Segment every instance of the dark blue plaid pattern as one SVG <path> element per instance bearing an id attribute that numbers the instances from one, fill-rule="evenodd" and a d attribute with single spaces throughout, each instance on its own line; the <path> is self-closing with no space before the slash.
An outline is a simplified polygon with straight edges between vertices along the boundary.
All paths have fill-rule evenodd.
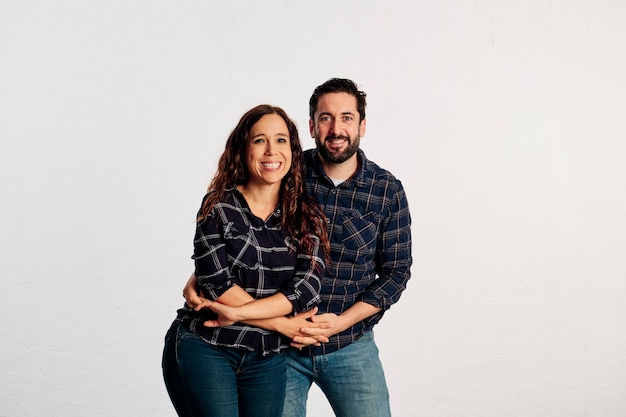
<path id="1" fill-rule="evenodd" d="M 411 221 L 407 198 L 400 181 L 390 173 L 367 159 L 362 151 L 358 152 L 360 167 L 358 172 L 350 179 L 335 187 L 323 171 L 318 161 L 316 150 L 307 150 L 305 154 L 306 176 L 306 191 L 320 202 L 327 217 L 331 244 L 331 262 L 322 281 L 320 313 L 330 312 L 340 314 L 359 300 L 381 308 L 381 312 L 330 338 L 329 342 L 319 347 L 312 346 L 301 350 L 304 355 L 317 355 L 336 351 L 352 343 L 372 328 L 381 318 L 386 310 L 399 299 L 410 277 L 410 268 L 412 263 L 411 246 Z"/>
<path id="2" fill-rule="evenodd" d="M 317 262 L 321 263 L 321 269 L 315 270 L 311 257 L 303 253 L 297 253 L 294 242 L 280 229 L 281 212 L 277 208 L 265 221 L 253 215 L 241 193 L 235 188 L 228 191 L 223 202 L 217 204 L 209 217 L 197 225 L 194 246 L 195 271 L 200 289 L 207 298 L 215 300 L 235 284 L 257 299 L 281 292 L 293 303 L 293 313 L 305 311 L 315 306 L 319 301 L 320 279 L 318 271 L 323 269 L 324 265 L 318 238 L 314 236 L 315 246 L 313 253 Z M 219 328 L 209 328 L 202 326 L 204 321 L 216 315 L 206 309 L 198 313 L 184 307 L 178 313 L 191 330 L 211 344 L 252 350 L 257 349 L 265 355 L 285 349 L 289 346 L 289 340 L 277 333 L 241 323 Z"/>

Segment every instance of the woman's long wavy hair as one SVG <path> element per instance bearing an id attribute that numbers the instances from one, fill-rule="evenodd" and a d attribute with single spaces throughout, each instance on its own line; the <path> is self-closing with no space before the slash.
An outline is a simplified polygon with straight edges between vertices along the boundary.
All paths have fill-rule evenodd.
<path id="1" fill-rule="evenodd" d="M 282 212 L 281 228 L 291 237 L 300 241 L 300 250 L 311 256 L 314 245 L 310 234 L 318 235 L 326 263 L 329 259 L 329 250 L 330 246 L 326 226 L 326 217 L 317 201 L 304 193 L 303 164 L 302 149 L 298 134 L 297 127 L 282 108 L 264 104 L 255 107 L 246 112 L 228 138 L 223 152 L 218 163 L 217 171 L 208 188 L 208 195 L 203 204 L 197 221 L 201 222 L 208 217 L 217 202 L 223 201 L 225 191 L 238 185 L 245 185 L 249 179 L 249 173 L 246 162 L 245 152 L 250 130 L 264 115 L 277 114 L 284 120 L 288 128 L 292 155 L 292 163 L 288 172 L 282 180 L 279 196 L 279 205 Z"/>

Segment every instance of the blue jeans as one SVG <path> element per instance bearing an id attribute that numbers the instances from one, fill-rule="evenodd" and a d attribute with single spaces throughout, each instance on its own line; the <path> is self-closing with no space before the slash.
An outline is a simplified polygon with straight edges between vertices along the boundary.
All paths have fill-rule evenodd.
<path id="1" fill-rule="evenodd" d="M 173 404 L 180 417 L 280 417 L 283 409 L 286 381 L 286 366 L 284 354 L 278 354 L 263 356 L 258 353 L 245 350 L 215 346 L 204 341 L 176 319 L 167 333 L 165 340 L 162 363 L 165 384 Z"/>
<path id="2" fill-rule="evenodd" d="M 346 347 L 330 354 L 310 357 L 299 356 L 296 350 L 290 350 L 287 354 L 287 392 L 283 417 L 305 417 L 308 392 L 314 381 L 324 393 L 337 417 L 391 417 L 388 391 L 382 365 L 380 361 L 373 333 L 369 332 L 357 341 Z"/>

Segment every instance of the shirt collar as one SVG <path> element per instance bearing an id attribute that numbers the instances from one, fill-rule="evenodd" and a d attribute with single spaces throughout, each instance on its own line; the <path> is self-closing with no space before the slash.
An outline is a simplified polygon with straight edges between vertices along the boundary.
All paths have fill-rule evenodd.
<path id="1" fill-rule="evenodd" d="M 353 182 L 360 187 L 366 185 L 367 172 L 370 170 L 369 162 L 363 150 L 359 148 L 357 151 L 358 164 L 358 168 L 355 174 L 341 184 L 345 184 Z M 322 166 L 317 149 L 313 149 L 311 152 L 311 156 L 309 170 L 309 175 L 316 178 L 320 177 L 324 177 L 329 179 L 325 173 Z"/>

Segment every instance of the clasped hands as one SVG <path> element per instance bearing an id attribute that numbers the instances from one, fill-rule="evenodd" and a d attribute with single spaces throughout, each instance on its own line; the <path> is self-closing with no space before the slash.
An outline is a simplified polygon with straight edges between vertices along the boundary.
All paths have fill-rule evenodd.
<path id="1" fill-rule="evenodd" d="M 217 319 L 205 321 L 204 325 L 208 327 L 219 327 L 231 325 L 240 321 L 260 327 L 280 332 L 291 339 L 291 346 L 300 349 L 306 346 L 313 345 L 318 346 L 329 341 L 328 337 L 338 332 L 338 316 L 333 313 L 328 313 L 316 315 L 318 308 L 316 307 L 308 311 L 288 317 L 284 316 L 261 320 L 243 320 L 238 314 L 238 308 L 207 299 L 196 291 L 196 279 L 192 276 L 183 290 L 183 294 L 188 306 L 196 311 L 208 308 L 218 315 Z"/>

